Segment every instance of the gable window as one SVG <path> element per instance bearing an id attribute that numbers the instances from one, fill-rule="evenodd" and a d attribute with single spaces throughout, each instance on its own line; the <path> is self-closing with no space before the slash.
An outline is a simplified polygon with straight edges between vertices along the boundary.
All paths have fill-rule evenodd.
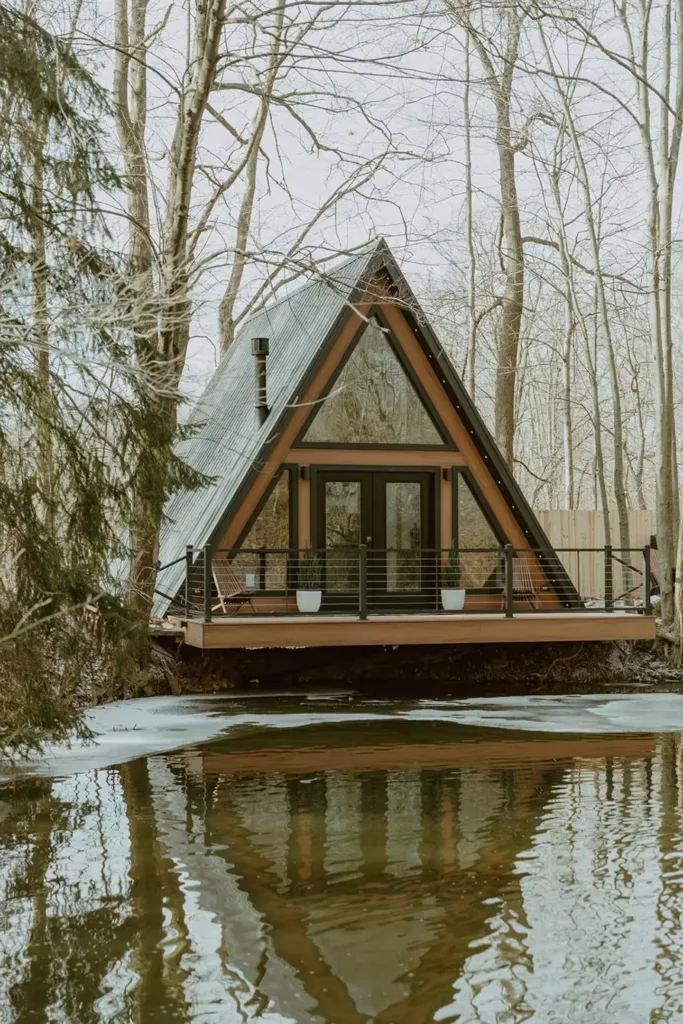
<path id="1" fill-rule="evenodd" d="M 233 567 L 244 575 L 246 589 L 271 590 L 281 590 L 286 588 L 287 553 L 269 554 L 258 549 L 290 549 L 291 542 L 291 470 L 285 469 L 280 476 L 246 535 L 239 544 L 239 551 L 232 560 Z"/>
<path id="2" fill-rule="evenodd" d="M 336 380 L 329 394 L 321 403 L 303 438 L 305 444 L 423 445 L 428 446 L 443 445 L 444 441 L 425 405 L 379 322 L 373 318 L 363 332 Z"/>
<path id="3" fill-rule="evenodd" d="M 478 589 L 500 585 L 500 555 L 499 550 L 504 542 L 500 529 L 496 530 L 484 509 L 465 473 L 459 472 L 454 475 L 453 529 L 454 541 L 458 549 L 485 549 L 480 551 L 476 550 L 466 551 L 460 555 L 463 578 L 463 586 L 467 589 Z"/>

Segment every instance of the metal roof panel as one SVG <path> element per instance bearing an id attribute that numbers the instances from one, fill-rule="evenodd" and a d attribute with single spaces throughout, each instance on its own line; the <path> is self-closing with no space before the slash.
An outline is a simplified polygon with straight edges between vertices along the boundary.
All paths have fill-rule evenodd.
<path id="1" fill-rule="evenodd" d="M 325 341 L 382 243 L 374 243 L 371 247 L 334 268 L 322 278 L 310 282 L 289 295 L 271 304 L 244 322 L 236 337 L 192 411 L 188 422 L 198 429 L 194 436 L 179 443 L 176 450 L 189 465 L 215 480 L 209 487 L 176 493 L 168 503 L 161 533 L 159 561 L 162 566 L 182 557 L 189 543 L 198 550 L 207 543 L 247 472 L 258 467 L 258 458 L 276 423 Z M 267 367 L 267 401 L 271 412 L 262 427 L 257 426 L 254 408 L 256 395 L 254 361 L 251 351 L 251 337 L 269 337 L 270 345 Z M 167 594 L 177 594 L 185 574 L 185 564 L 181 562 L 159 572 L 157 588 Z M 158 594 L 153 614 L 163 615 L 171 602 Z"/>

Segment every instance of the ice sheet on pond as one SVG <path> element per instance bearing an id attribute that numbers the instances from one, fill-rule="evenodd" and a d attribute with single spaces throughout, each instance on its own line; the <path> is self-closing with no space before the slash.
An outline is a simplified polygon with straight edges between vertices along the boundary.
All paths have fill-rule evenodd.
<path id="1" fill-rule="evenodd" d="M 505 697 L 438 702 L 432 701 L 421 702 L 421 707 L 408 713 L 408 717 L 433 720 L 437 709 L 442 710 L 441 718 L 465 725 L 513 730 L 570 734 L 605 734 L 683 732 L 683 695 L 672 693 L 648 694 L 570 695 Z"/>
<path id="2" fill-rule="evenodd" d="M 462 726 L 560 734 L 601 734 L 683 732 L 683 696 L 675 693 L 539 696 L 401 701 L 367 699 L 358 691 L 329 693 L 274 693 L 156 697 L 116 702 L 87 711 L 86 723 L 94 734 L 93 740 L 50 745 L 44 749 L 41 757 L 14 767 L 0 765 L 0 780 L 28 774 L 62 776 L 122 763 L 146 755 L 199 745 L 238 729 L 293 728 L 342 722 L 379 721 L 387 718 L 420 721 L 449 722 Z"/>

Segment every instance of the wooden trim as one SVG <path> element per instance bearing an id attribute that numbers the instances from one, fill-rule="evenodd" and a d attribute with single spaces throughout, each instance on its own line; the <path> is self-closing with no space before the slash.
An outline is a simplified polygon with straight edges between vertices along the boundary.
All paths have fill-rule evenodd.
<path id="1" fill-rule="evenodd" d="M 439 544 L 442 549 L 450 548 L 452 541 L 453 525 L 453 486 L 450 481 L 441 479 L 441 521 L 440 540 Z"/>
<path id="2" fill-rule="evenodd" d="M 294 547 L 298 546 L 299 528 L 299 467 L 295 464 L 286 464 L 285 464 L 290 473 L 290 547 Z"/>
<path id="3" fill-rule="evenodd" d="M 298 487 L 299 505 L 299 520 L 298 547 L 301 549 L 306 548 L 311 546 L 311 478 L 309 474 L 308 479 L 300 478 Z"/>
<path id="4" fill-rule="evenodd" d="M 344 616 L 287 616 L 271 618 L 244 614 L 229 620 L 217 620 L 210 623 L 190 620 L 186 626 L 185 642 L 193 647 L 224 649 L 255 647 L 277 648 L 300 647 L 515 643 L 638 640 L 654 640 L 655 620 L 651 616 L 590 613 L 554 612 L 545 614 L 519 613 L 511 618 L 490 614 L 467 614 L 449 617 L 424 615 L 371 617 L 366 621 Z"/>
<path id="5" fill-rule="evenodd" d="M 461 452 L 448 450 L 444 447 L 437 449 L 413 449 L 415 450 L 377 448 L 367 449 L 337 448 L 333 449 L 309 447 L 303 452 L 301 448 L 292 449 L 287 456 L 289 460 L 297 459 L 310 465 L 323 464 L 342 467 L 351 466 L 385 467 L 388 463 L 397 468 L 409 467 L 414 468 L 419 461 L 419 468 L 437 466 L 445 467 L 466 465 Z"/>
<path id="6" fill-rule="evenodd" d="M 443 487 L 442 472 L 440 467 L 434 467 L 433 474 L 433 493 L 431 499 L 433 506 L 434 522 L 432 526 L 433 543 L 434 547 L 440 544 L 442 529 L 442 497 Z"/>
<path id="7" fill-rule="evenodd" d="M 296 442 L 293 449 L 298 452 L 306 452 L 309 448 L 330 450 L 343 449 L 355 452 L 362 452 L 369 449 L 383 450 L 386 458 L 386 452 L 406 452 L 410 453 L 421 452 L 431 452 L 436 453 L 446 451 L 457 451 L 456 447 L 451 444 L 430 445 L 426 444 L 372 443 L 330 442 L 314 441 L 316 442 Z"/>

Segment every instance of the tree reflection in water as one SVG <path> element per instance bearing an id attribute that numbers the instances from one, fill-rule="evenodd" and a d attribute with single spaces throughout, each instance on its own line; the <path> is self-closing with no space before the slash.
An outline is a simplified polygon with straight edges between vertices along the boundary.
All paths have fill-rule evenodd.
<path id="1" fill-rule="evenodd" d="M 0 790 L 0 1018 L 1 1024 L 236 1021 L 419 1024 L 429 1021 L 616 1021 L 673 1020 L 683 1013 L 681 918 L 683 895 L 682 749 L 680 736 L 548 737 L 391 721 L 254 732 L 171 755 L 162 755 L 64 780 L 28 780 Z"/>

